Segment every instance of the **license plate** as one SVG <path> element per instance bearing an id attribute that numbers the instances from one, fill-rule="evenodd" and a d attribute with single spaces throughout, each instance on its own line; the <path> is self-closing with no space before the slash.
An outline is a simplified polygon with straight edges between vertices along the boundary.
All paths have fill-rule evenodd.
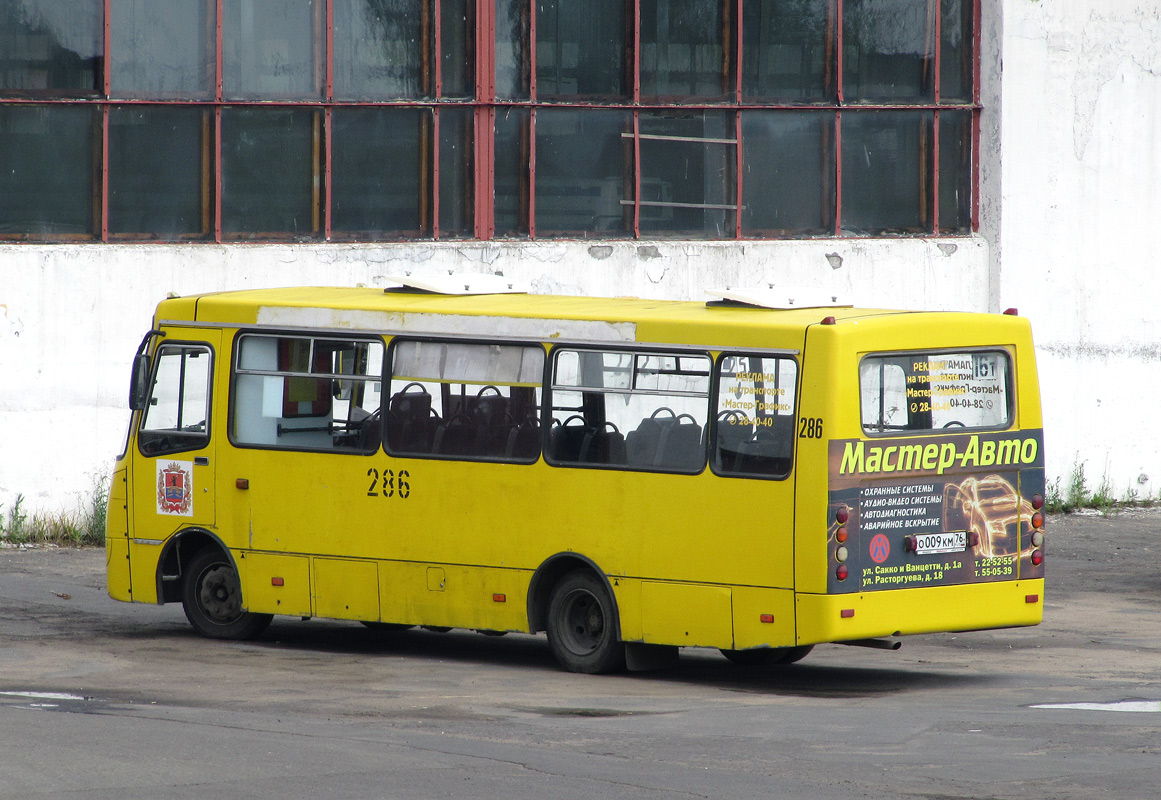
<path id="1" fill-rule="evenodd" d="M 923 555 L 958 552 L 966 549 L 966 532 L 962 531 L 920 534 L 916 534 L 916 554 Z"/>

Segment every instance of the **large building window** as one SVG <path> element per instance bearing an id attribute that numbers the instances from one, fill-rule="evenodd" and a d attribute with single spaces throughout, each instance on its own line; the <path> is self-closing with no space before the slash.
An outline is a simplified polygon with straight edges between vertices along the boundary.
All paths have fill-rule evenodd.
<path id="1" fill-rule="evenodd" d="M 635 238 L 716 239 L 901 236 L 971 233 L 978 205 L 980 0 L 78 0 L 5 0 L 0 9 L 0 239 L 32 241 L 403 241 L 449 239 Z"/>

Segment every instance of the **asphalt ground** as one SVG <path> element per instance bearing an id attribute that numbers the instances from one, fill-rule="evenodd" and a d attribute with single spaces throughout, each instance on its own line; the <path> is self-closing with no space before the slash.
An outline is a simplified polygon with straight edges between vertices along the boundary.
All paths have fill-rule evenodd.
<path id="1" fill-rule="evenodd" d="M 897 652 L 823 644 L 800 664 L 787 667 L 737 667 L 712 650 L 685 650 L 677 667 L 657 672 L 585 677 L 560 671 L 543 636 L 489 637 L 466 631 L 383 633 L 353 623 L 278 618 L 261 639 L 247 643 L 216 642 L 194 635 L 178 606 L 127 605 L 106 597 L 103 550 L 0 549 L 0 798 L 442 798 L 941 798 L 1154 798 L 1161 774 L 1161 512 L 1049 517 L 1045 623 L 1034 628 L 909 637 Z"/>

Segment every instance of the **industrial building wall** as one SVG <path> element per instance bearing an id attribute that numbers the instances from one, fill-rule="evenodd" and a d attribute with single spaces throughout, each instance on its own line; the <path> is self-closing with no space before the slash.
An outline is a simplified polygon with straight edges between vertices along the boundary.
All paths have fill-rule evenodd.
<path id="1" fill-rule="evenodd" d="M 1161 215 L 1161 29 L 1153 4 L 1131 0 L 983 0 L 980 230 L 970 237 L 733 242 L 620 241 L 455 242 L 387 245 L 325 244 L 280 245 L 10 244 L 0 246 L 0 515 L 22 494 L 26 511 L 67 509 L 82 501 L 124 441 L 129 361 L 158 300 L 167 294 L 277 285 L 383 285 L 391 274 L 447 270 L 501 272 L 543 292 L 701 299 L 704 287 L 770 282 L 820 285 L 867 306 L 992 311 L 1014 306 L 1032 320 L 1041 367 L 1049 477 L 1066 481 L 1075 463 L 1084 465 L 1091 487 L 1107 478 L 1116 493 L 1156 494 L 1161 485 L 1161 422 L 1152 412 L 1154 387 L 1161 386 L 1157 261 L 1148 241 Z"/>

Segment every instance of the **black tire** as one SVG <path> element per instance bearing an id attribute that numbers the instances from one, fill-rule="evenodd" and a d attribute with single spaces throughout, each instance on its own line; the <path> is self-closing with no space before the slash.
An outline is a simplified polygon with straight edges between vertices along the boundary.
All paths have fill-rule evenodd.
<path id="1" fill-rule="evenodd" d="M 607 673 L 623 669 L 625 664 L 625 647 L 618 637 L 615 608 L 611 595 L 604 582 L 590 570 L 577 570 L 564 576 L 552 590 L 548 611 L 547 634 L 554 656 L 567 671 L 590 674 Z"/>
<path id="2" fill-rule="evenodd" d="M 721 649 L 720 652 L 733 663 L 742 666 L 760 666 L 774 664 L 790 664 L 801 660 L 812 651 L 813 646 L 792 646 L 794 647 L 761 648 L 742 650 Z"/>
<path id="3" fill-rule="evenodd" d="M 377 621 L 361 621 L 361 624 L 373 631 L 386 632 L 400 632 L 412 629 L 415 626 L 407 624 L 381 622 Z"/>
<path id="4" fill-rule="evenodd" d="M 182 600 L 185 614 L 191 625 L 201 634 L 213 639 L 242 640 L 255 638 L 265 630 L 272 620 L 272 615 L 251 613 L 243 609 L 241 588 L 237 573 L 229 558 L 214 547 L 199 552 L 186 568 L 182 591 Z"/>

